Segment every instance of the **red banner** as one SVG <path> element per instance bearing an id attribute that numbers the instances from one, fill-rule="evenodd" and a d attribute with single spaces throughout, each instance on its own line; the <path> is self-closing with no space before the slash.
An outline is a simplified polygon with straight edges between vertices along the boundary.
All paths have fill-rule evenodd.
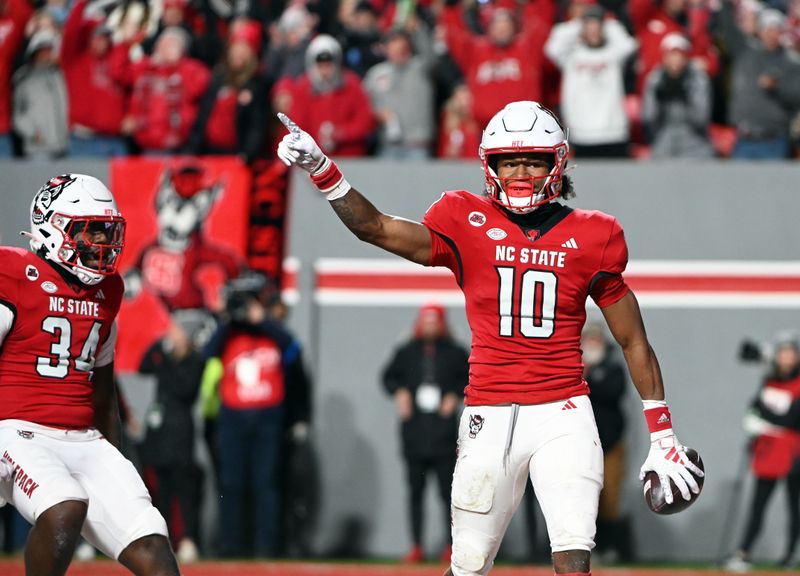
<path id="1" fill-rule="evenodd" d="M 252 183 L 250 172 L 237 158 L 205 158 L 201 160 L 189 158 L 136 158 L 113 160 L 111 167 L 111 187 L 127 223 L 126 243 L 121 268 L 126 281 L 126 297 L 119 315 L 119 332 L 115 366 L 121 372 L 136 371 L 142 356 L 149 346 L 162 335 L 169 324 L 170 313 L 180 310 L 195 310 L 202 315 L 219 308 L 219 289 L 225 280 L 239 271 L 247 258 L 248 199 Z"/>

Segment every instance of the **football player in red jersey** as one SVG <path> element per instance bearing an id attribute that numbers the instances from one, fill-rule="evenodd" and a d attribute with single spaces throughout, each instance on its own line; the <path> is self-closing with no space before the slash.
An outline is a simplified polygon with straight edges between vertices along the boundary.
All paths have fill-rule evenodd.
<path id="1" fill-rule="evenodd" d="M 700 491 L 692 474 L 703 475 L 690 461 L 673 431 L 657 359 L 647 339 L 637 301 L 623 279 L 628 253 L 622 230 L 616 219 L 601 212 L 571 209 L 555 200 L 572 195 L 571 182 L 565 173 L 569 148 L 564 130 L 554 114 L 534 101 L 512 102 L 494 116 L 483 132 L 479 155 L 486 175 L 486 198 L 463 191 L 447 192 L 428 209 L 422 223 L 383 214 L 353 187 L 309 135 L 284 115 L 279 115 L 289 131 L 278 146 L 278 156 L 287 164 L 305 169 L 341 220 L 358 238 L 419 264 L 450 267 L 464 292 L 472 339 L 469 382 L 459 433 L 459 449 L 452 490 L 453 552 L 449 575 L 487 575 L 530 475 L 547 524 L 556 574 L 589 575 L 599 496 L 603 480 L 602 453 L 582 371 L 580 337 L 586 315 L 585 300 L 590 296 L 601 309 L 611 331 L 622 348 L 633 382 L 641 397 L 651 437 L 651 450 L 639 473 L 656 470 L 665 486 L 671 478 L 687 501 Z"/>
<path id="2" fill-rule="evenodd" d="M 31 205 L 30 251 L 0 246 L 0 499 L 0 503 L 10 502 L 33 526 L 24 552 L 27 575 L 52 576 L 65 574 L 80 536 L 105 554 L 119 561 L 136 575 L 169 576 L 180 574 L 167 537 L 167 525 L 152 504 L 147 490 L 132 464 L 117 449 L 120 424 L 113 380 L 113 364 L 116 335 L 115 320 L 123 294 L 123 283 L 116 271 L 124 240 L 125 222 L 110 191 L 95 177 L 68 173 L 49 180 L 37 193 Z"/>

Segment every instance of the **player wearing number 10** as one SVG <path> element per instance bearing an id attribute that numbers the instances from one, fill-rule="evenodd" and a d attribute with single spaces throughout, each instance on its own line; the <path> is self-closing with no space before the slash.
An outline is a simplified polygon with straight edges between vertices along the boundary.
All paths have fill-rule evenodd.
<path id="1" fill-rule="evenodd" d="M 30 251 L 0 246 L 0 506 L 9 501 L 33 526 L 24 551 L 27 576 L 59 576 L 65 574 L 80 535 L 105 554 L 118 560 L 135 574 L 145 576 L 177 576 L 178 569 L 168 541 L 166 521 L 152 505 L 146 488 L 132 464 L 115 448 L 119 435 L 119 416 L 113 379 L 113 362 L 116 337 L 115 319 L 122 299 L 123 283 L 116 270 L 124 239 L 125 223 L 109 190 L 96 178 L 78 174 L 66 174 L 50 179 L 37 193 L 31 205 Z"/>
<path id="2" fill-rule="evenodd" d="M 556 574 L 589 575 L 599 495 L 603 480 L 602 453 L 582 371 L 580 339 L 588 296 L 600 307 L 611 331 L 623 349 L 632 380 L 642 398 L 651 436 L 651 449 L 640 473 L 654 470 L 668 487 L 671 478 L 686 499 L 700 492 L 691 472 L 703 475 L 687 458 L 673 431 L 656 356 L 648 343 L 637 301 L 622 277 L 628 259 L 622 228 L 614 218 L 601 212 L 572 209 L 555 200 L 571 196 L 573 186 L 565 173 L 569 148 L 565 133 L 556 116 L 534 101 L 513 102 L 495 115 L 484 130 L 479 154 L 486 176 L 486 198 L 463 191 L 447 192 L 429 208 L 421 224 L 382 213 L 349 183 L 308 134 L 282 114 L 281 119 L 290 131 L 279 144 L 278 155 L 285 163 L 306 170 L 344 224 L 359 238 L 424 266 L 448 266 L 465 294 L 467 316 L 473 334 L 469 381 L 459 432 L 459 449 L 452 489 L 452 560 L 448 575 L 487 575 L 530 475 L 547 524 Z"/>

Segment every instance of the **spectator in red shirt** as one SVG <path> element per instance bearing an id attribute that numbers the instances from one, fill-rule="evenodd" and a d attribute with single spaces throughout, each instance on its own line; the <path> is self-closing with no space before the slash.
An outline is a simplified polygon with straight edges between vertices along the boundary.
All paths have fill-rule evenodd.
<path id="1" fill-rule="evenodd" d="M 326 150 L 337 156 L 363 156 L 367 154 L 369 141 L 376 126 L 375 120 L 369 98 L 357 74 L 342 67 L 342 56 L 340 44 L 332 36 L 321 34 L 312 41 L 306 53 L 306 73 L 295 81 L 285 77 L 275 88 L 273 100 L 276 110 L 286 113 L 306 129 Z"/>
<path id="2" fill-rule="evenodd" d="M 707 0 L 630 0 L 629 7 L 630 18 L 640 45 L 640 62 L 637 91 L 641 94 L 646 76 L 662 62 L 661 42 L 668 33 L 677 33 L 688 38 L 691 44 L 690 58 L 711 77 L 716 76 L 719 70 L 718 54 L 713 44 L 709 30 L 710 12 L 705 4 Z"/>
<path id="3" fill-rule="evenodd" d="M 124 122 L 124 129 L 132 135 L 135 145 L 144 153 L 171 153 L 179 151 L 186 145 L 189 133 L 196 117 L 200 98 L 206 91 L 210 78 L 210 73 L 202 63 L 187 56 L 189 37 L 182 28 L 172 27 L 164 30 L 156 42 L 153 55 L 132 64 L 127 58 L 117 66 L 115 73 L 120 82 L 132 90 L 128 115 Z M 123 44 L 118 47 L 127 55 L 127 46 Z"/>
<path id="4" fill-rule="evenodd" d="M 542 97 L 542 82 L 541 71 L 544 61 L 543 48 L 552 24 L 555 9 L 553 0 L 536 0 L 525 5 L 521 13 L 516 13 L 504 8 L 495 9 L 491 14 L 486 35 L 476 35 L 467 30 L 458 6 L 447 6 L 441 13 L 437 35 L 443 35 L 449 52 L 464 74 L 474 98 L 474 115 L 478 125 L 485 126 L 497 110 L 502 108 L 507 102 L 522 100 L 540 101 Z"/>
<path id="5" fill-rule="evenodd" d="M 67 87 L 69 106 L 70 154 L 74 156 L 118 156 L 127 154 L 127 147 L 121 133 L 123 119 L 125 115 L 126 93 L 115 81 L 111 73 L 111 38 L 112 30 L 103 23 L 101 13 L 92 13 L 92 9 L 87 9 L 88 0 L 79 0 L 73 8 L 65 23 L 61 48 L 61 61 Z"/>
<path id="6" fill-rule="evenodd" d="M 12 99 L 11 80 L 14 60 L 20 49 L 24 38 L 25 26 L 33 11 L 27 0 L 0 0 L 0 157 L 8 157 L 12 155 L 12 148 L 10 136 Z"/>
<path id="7" fill-rule="evenodd" d="M 193 154 L 238 154 L 245 162 L 250 163 L 258 156 L 263 140 L 268 114 L 265 81 L 258 71 L 262 37 L 261 25 L 254 20 L 237 20 L 232 25 L 224 62 L 213 75 L 209 87 L 201 101 L 199 110 L 189 141 L 189 152 Z"/>

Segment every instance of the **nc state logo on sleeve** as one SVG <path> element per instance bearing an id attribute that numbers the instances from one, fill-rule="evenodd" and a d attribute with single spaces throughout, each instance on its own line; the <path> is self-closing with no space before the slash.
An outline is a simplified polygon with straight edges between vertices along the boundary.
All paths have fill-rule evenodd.
<path id="1" fill-rule="evenodd" d="M 25 275 L 28 280 L 33 281 L 37 280 L 39 277 L 39 272 L 37 268 L 33 265 L 27 265 L 25 272 Z"/>

